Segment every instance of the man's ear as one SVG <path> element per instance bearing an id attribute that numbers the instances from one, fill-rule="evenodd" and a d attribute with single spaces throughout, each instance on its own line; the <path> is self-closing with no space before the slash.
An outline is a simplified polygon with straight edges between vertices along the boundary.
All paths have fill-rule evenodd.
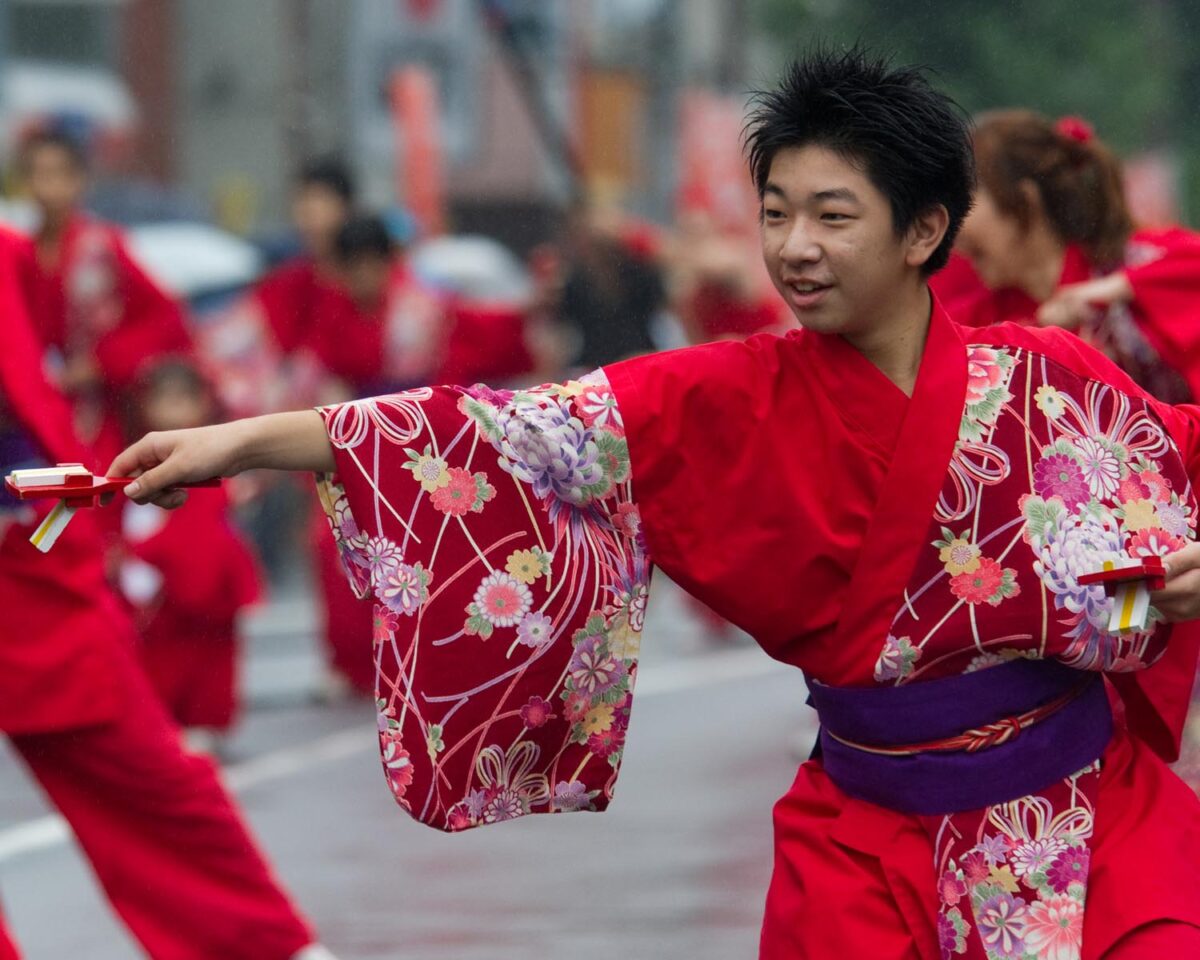
<path id="1" fill-rule="evenodd" d="M 907 250 L 905 256 L 905 262 L 910 266 L 919 267 L 924 265 L 933 255 L 943 240 L 949 226 L 949 213 L 944 205 L 937 204 L 928 208 L 917 216 L 906 235 Z"/>

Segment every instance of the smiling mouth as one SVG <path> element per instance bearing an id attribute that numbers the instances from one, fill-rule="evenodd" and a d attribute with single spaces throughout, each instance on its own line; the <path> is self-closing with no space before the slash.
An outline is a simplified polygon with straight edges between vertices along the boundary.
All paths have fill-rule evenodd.
<path id="1" fill-rule="evenodd" d="M 807 281 L 803 282 L 792 282 L 785 284 L 793 296 L 801 299 L 814 297 L 830 289 L 833 285 Z"/>

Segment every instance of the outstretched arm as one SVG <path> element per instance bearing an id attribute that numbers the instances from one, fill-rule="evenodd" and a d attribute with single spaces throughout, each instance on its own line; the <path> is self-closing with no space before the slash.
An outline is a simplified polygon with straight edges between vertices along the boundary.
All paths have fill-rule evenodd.
<path id="1" fill-rule="evenodd" d="M 170 510 L 186 502 L 185 491 L 167 489 L 177 484 L 233 475 L 249 469 L 269 469 L 320 472 L 334 471 L 335 463 L 321 415 L 314 410 L 269 415 L 192 429 L 150 433 L 121 453 L 107 470 L 109 476 L 136 476 L 139 480 L 125 489 L 126 494 L 138 503 L 151 502 Z"/>

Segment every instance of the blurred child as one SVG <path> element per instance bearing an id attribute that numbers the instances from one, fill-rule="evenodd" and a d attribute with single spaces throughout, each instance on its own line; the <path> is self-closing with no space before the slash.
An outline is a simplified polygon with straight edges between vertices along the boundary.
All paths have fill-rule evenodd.
<path id="1" fill-rule="evenodd" d="M 30 287 L 31 318 L 46 348 L 57 352 L 56 380 L 73 404 L 77 434 L 95 453 L 97 462 L 107 462 L 121 448 L 120 415 L 129 402 L 129 392 L 145 365 L 158 357 L 190 351 L 191 343 L 180 304 L 156 284 L 129 254 L 122 232 L 84 212 L 83 202 L 88 186 L 87 156 L 83 146 L 62 133 L 48 132 L 34 135 L 24 143 L 21 158 L 25 184 L 41 218 L 34 236 L 35 253 Z"/>
<path id="2" fill-rule="evenodd" d="M 141 661 L 169 712 L 183 728 L 193 749 L 214 751 L 232 726 L 237 704 L 238 613 L 258 599 L 260 586 L 255 558 L 229 517 L 229 501 L 225 489 L 196 490 L 185 507 L 171 514 L 131 503 L 125 505 L 122 526 L 129 553 L 119 572 L 122 591 L 135 609 L 142 635 Z M 216 420 L 212 389 L 195 365 L 183 360 L 165 360 L 150 369 L 137 388 L 139 432 L 200 426 Z"/>

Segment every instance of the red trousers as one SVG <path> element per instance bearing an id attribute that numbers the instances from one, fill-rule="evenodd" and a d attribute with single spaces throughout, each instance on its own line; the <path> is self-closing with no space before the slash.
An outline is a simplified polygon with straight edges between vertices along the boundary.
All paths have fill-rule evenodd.
<path id="1" fill-rule="evenodd" d="M 207 759 L 184 753 L 178 735 L 129 653 L 120 652 L 122 710 L 111 723 L 54 732 L 13 736 L 12 742 L 48 796 L 68 822 L 116 911 L 153 960 L 285 960 L 316 938 L 277 883 Z M 0 960 L 15 960 L 19 955 L 0 922 Z"/>

